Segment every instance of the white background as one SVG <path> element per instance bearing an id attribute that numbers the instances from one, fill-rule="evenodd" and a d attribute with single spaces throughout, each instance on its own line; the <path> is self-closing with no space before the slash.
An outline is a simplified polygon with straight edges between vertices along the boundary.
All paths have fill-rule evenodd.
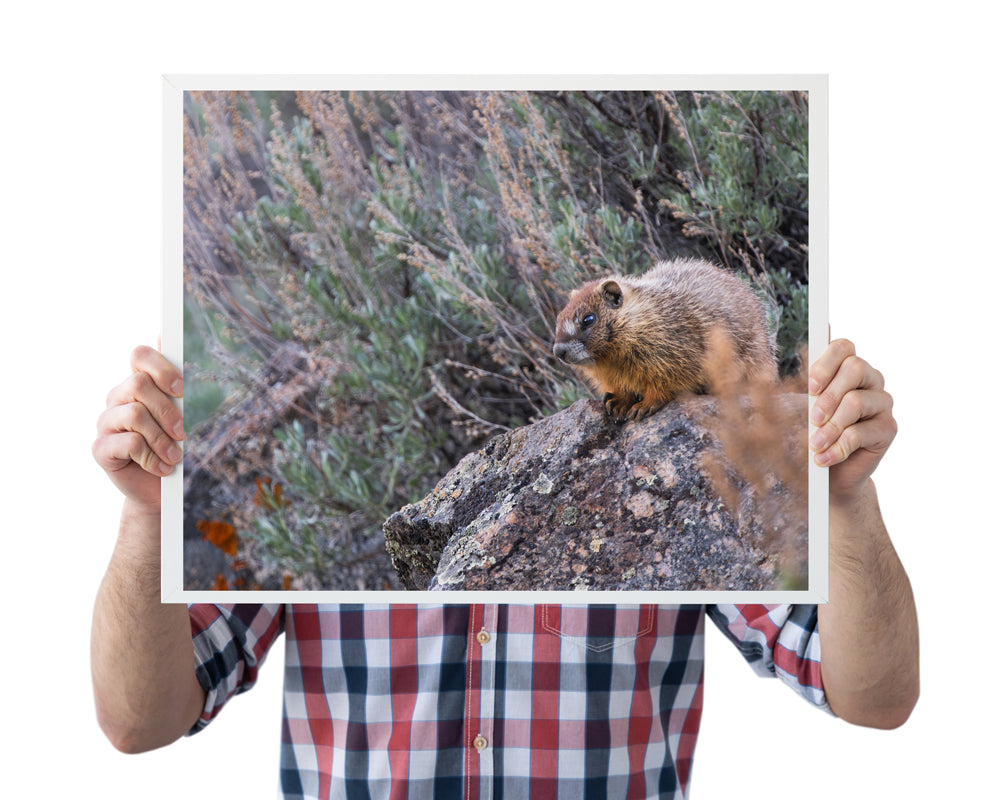
<path id="1" fill-rule="evenodd" d="M 92 600 L 114 541 L 120 500 L 89 456 L 95 423 L 109 389 L 127 375 L 130 347 L 157 341 L 161 228 L 160 75 L 167 73 L 523 73 L 527 74 L 830 73 L 830 314 L 834 334 L 854 338 L 861 354 L 886 373 L 901 432 L 876 476 L 884 514 L 915 588 L 921 622 L 923 696 L 909 724 L 894 732 L 860 730 L 816 712 L 773 681 L 758 680 L 714 629 L 709 631 L 705 714 L 692 782 L 694 800 L 794 795 L 812 798 L 972 798 L 989 796 L 995 745 L 997 640 L 993 588 L 998 560 L 997 472 L 991 436 L 997 361 L 994 338 L 998 302 L 994 29 L 972 3 L 950 2 L 947 14 L 885 11 L 869 1 L 820 10 L 803 3 L 708 3 L 594 6 L 508 2 L 500 10 L 478 11 L 469 3 L 352 4 L 345 10 L 318 12 L 310 4 L 242 2 L 222 12 L 205 1 L 154 4 L 68 3 L 5 11 L 1 137 L 4 263 L 0 295 L 3 344 L 3 609 L 5 613 L 0 716 L 7 734 L 0 762 L 0 796 L 42 798 L 97 794 L 106 798 L 272 797 L 276 786 L 282 654 L 274 652 L 257 689 L 230 706 L 206 733 L 141 757 L 120 755 L 102 737 L 94 718 L 87 656 Z"/>

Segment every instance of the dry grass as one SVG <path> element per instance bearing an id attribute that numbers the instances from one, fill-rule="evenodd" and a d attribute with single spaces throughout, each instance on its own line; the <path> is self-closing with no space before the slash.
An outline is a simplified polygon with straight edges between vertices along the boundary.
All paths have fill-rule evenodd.
<path id="1" fill-rule="evenodd" d="M 734 517 L 748 511 L 761 521 L 765 538 L 763 550 L 775 554 L 786 588 L 805 588 L 808 539 L 808 410 L 805 368 L 789 378 L 777 381 L 739 380 L 727 337 L 715 337 L 710 349 L 715 355 L 708 370 L 713 394 L 717 399 L 712 416 L 703 421 L 719 443 L 703 460 L 703 466 L 716 492 Z M 800 357 L 800 365 L 809 364 L 804 350 Z"/>

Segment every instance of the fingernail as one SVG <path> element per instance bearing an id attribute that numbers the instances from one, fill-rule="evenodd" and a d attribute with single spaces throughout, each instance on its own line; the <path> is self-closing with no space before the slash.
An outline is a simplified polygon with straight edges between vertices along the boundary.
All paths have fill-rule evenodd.
<path id="1" fill-rule="evenodd" d="M 826 415 L 822 409 L 817 405 L 814 404 L 810 412 L 810 420 L 814 425 L 822 425 L 826 420 Z"/>
<path id="2" fill-rule="evenodd" d="M 818 430 L 810 437 L 810 446 L 816 450 L 821 450 L 827 445 L 827 436 L 822 430 Z"/>
<path id="3" fill-rule="evenodd" d="M 825 451 L 814 456 L 815 462 L 820 466 L 827 466 L 832 463 L 835 457 L 831 451 Z"/>
<path id="4" fill-rule="evenodd" d="M 173 470 L 173 466 L 170 465 L 164 462 L 160 461 L 157 465 L 157 469 L 158 473 L 164 476 L 169 475 Z"/>
<path id="5" fill-rule="evenodd" d="M 818 381 L 814 378 L 810 378 L 808 382 L 808 391 L 810 395 L 816 395 L 820 393 L 821 387 Z"/>
<path id="6" fill-rule="evenodd" d="M 180 461 L 182 457 L 182 453 L 179 447 L 175 445 L 171 445 L 168 449 L 166 454 L 169 462 L 176 463 Z"/>
<path id="7" fill-rule="evenodd" d="M 171 384 L 170 389 L 171 393 L 176 396 L 179 396 L 183 394 L 183 379 L 178 378 Z"/>
<path id="8" fill-rule="evenodd" d="M 183 419 L 174 425 L 172 429 L 173 437 L 178 440 L 184 438 L 184 428 Z"/>

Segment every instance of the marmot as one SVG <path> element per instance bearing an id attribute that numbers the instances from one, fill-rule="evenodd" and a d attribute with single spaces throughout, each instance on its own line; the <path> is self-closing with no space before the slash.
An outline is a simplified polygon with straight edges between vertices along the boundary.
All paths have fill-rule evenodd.
<path id="1" fill-rule="evenodd" d="M 745 282 L 723 269 L 702 260 L 677 260 L 659 263 L 641 276 L 614 275 L 588 283 L 573 292 L 557 319 L 554 355 L 579 370 L 602 396 L 607 413 L 617 422 L 644 417 L 658 410 L 680 393 L 713 391 L 712 376 L 771 382 L 777 379 L 775 355 L 761 302 Z"/>

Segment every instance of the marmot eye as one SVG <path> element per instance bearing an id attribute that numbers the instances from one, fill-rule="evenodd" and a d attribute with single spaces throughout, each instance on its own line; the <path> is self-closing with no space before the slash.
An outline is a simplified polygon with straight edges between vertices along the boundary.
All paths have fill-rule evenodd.
<path id="1" fill-rule="evenodd" d="M 594 323 L 596 319 L 595 315 L 592 313 L 588 313 L 581 318 L 581 323 L 584 328 L 590 327 Z"/>

